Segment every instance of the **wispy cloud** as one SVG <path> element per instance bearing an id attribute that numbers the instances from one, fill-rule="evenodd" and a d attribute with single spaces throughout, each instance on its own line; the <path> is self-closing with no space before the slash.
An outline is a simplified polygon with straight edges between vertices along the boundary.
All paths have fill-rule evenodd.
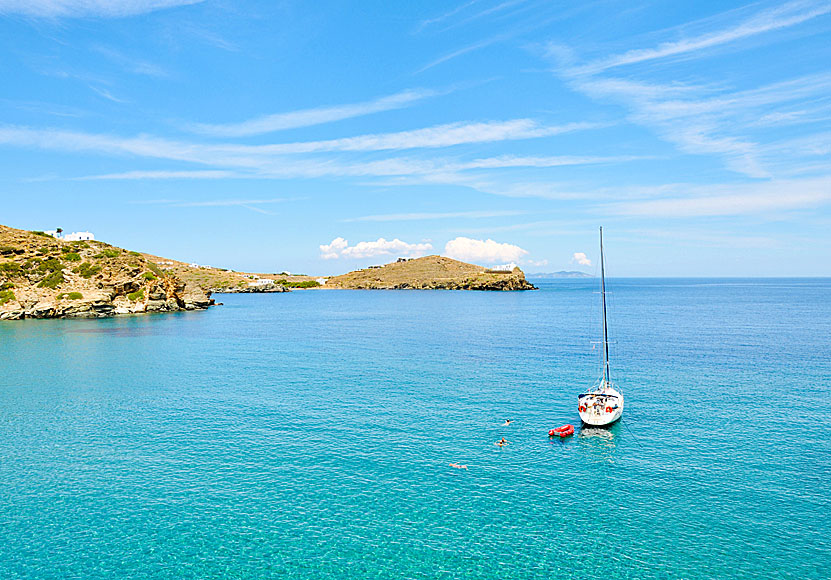
<path id="1" fill-rule="evenodd" d="M 187 208 L 226 207 L 240 207 L 258 213 L 269 215 L 275 215 L 274 212 L 264 209 L 258 206 L 265 205 L 269 205 L 295 201 L 300 198 L 267 198 L 263 199 L 229 199 L 215 200 L 185 201 L 173 199 L 143 200 L 135 200 L 129 203 L 145 205 L 158 205 L 170 207 Z"/>
<path id="2" fill-rule="evenodd" d="M 597 100 L 616 102 L 628 108 L 630 122 L 650 128 L 662 139 L 674 144 L 682 153 L 720 156 L 728 169 L 755 178 L 772 178 L 770 156 L 764 154 L 771 144 L 762 142 L 772 133 L 764 134 L 752 128 L 778 123 L 799 123 L 800 111 L 817 110 L 821 116 L 825 106 L 823 102 L 831 87 L 831 77 L 825 72 L 768 84 L 749 90 L 731 92 L 718 84 L 690 84 L 687 77 L 675 82 L 667 81 L 664 72 L 661 81 L 646 81 L 642 73 L 637 79 L 622 76 L 610 77 L 605 72 L 630 65 L 680 57 L 691 58 L 716 47 L 798 25 L 831 12 L 831 3 L 812 0 L 798 0 L 747 15 L 752 8 L 731 11 L 693 25 L 700 32 L 683 39 L 664 42 L 652 48 L 635 49 L 582 64 L 572 50 L 558 46 L 549 46 L 548 57 L 558 62 L 558 72 L 572 88 Z M 713 21 L 736 20 L 737 12 L 745 15 L 742 20 L 713 29 Z M 702 31 L 702 24 L 711 29 Z M 774 160 L 781 166 L 781 157 Z"/>
<path id="3" fill-rule="evenodd" d="M 138 15 L 163 9 L 200 3 L 205 0 L 52 0 L 0 0 L 0 14 L 17 14 L 32 17 L 59 18 L 74 18 L 91 17 L 114 18 Z"/>
<path id="4" fill-rule="evenodd" d="M 407 107 L 425 99 L 441 94 L 438 90 L 413 89 L 365 102 L 307 109 L 264 116 L 239 123 L 225 124 L 193 124 L 188 127 L 195 132 L 218 137 L 239 137 L 257 135 L 288 129 L 318 125 Z"/>
<path id="5" fill-rule="evenodd" d="M 94 92 L 100 96 L 110 101 L 122 104 L 128 102 L 115 96 L 109 91 L 106 89 L 90 85 L 89 84 L 89 88 Z"/>
<path id="6" fill-rule="evenodd" d="M 551 136 L 586 129 L 594 126 L 587 123 L 573 123 L 557 126 L 545 125 L 531 119 L 514 119 L 516 120 L 466 123 L 453 123 L 420 129 L 390 133 L 373 134 L 329 140 L 280 144 L 261 146 L 261 150 L 273 153 L 296 153 L 400 150 L 422 148 L 440 148 L 466 144 L 528 139 Z"/>
<path id="7" fill-rule="evenodd" d="M 237 199 L 215 200 L 184 202 L 179 202 L 172 204 L 178 207 L 217 207 L 240 206 L 271 204 L 283 203 L 291 201 L 295 201 L 299 198 L 269 198 L 265 199 Z"/>
<path id="8" fill-rule="evenodd" d="M 462 12 L 468 8 L 480 2 L 480 0 L 470 0 L 438 16 L 423 20 L 418 24 L 417 31 L 432 25 L 443 22 L 456 15 Z"/>
<path id="9" fill-rule="evenodd" d="M 160 78 L 169 77 L 168 71 L 158 65 L 148 61 L 128 56 L 121 52 L 112 48 L 101 45 L 96 45 L 93 50 L 119 66 L 121 70 L 125 70 L 140 75 Z"/>
<path id="10" fill-rule="evenodd" d="M 710 216 L 750 215 L 765 213 L 777 213 L 820 206 L 831 202 L 831 176 L 811 179 L 793 180 L 776 180 L 765 182 L 745 184 L 690 186 L 687 195 L 661 199 L 615 203 L 606 206 L 607 210 L 617 215 L 684 218 Z"/>
<path id="11" fill-rule="evenodd" d="M 264 175 L 371 175 L 386 171 L 395 174 L 402 171 L 398 161 L 359 164 L 355 166 L 339 164 L 333 161 L 288 161 L 281 156 L 306 153 L 341 152 L 365 152 L 427 148 L 441 148 L 459 145 L 537 138 L 556 135 L 595 127 L 587 123 L 574 123 L 561 126 L 548 126 L 529 119 L 475 123 L 457 123 L 404 132 L 369 135 L 333 140 L 266 145 L 206 144 L 177 141 L 145 135 L 127 137 L 49 129 L 35 129 L 27 127 L 0 126 L 0 144 L 73 152 L 93 151 L 107 155 L 125 155 L 190 162 L 225 167 L 247 168 L 260 171 Z M 409 172 L 419 163 L 406 163 Z M 518 162 L 507 160 L 495 162 L 503 165 Z"/>
<path id="12" fill-rule="evenodd" d="M 391 214 L 371 215 L 341 220 L 345 222 L 381 222 L 404 221 L 413 221 L 460 218 L 469 219 L 480 219 L 485 218 L 515 216 L 525 214 L 528 212 L 515 210 L 503 210 L 499 211 L 477 211 L 455 212 L 427 213 L 428 212 L 416 213 L 403 213 Z"/>
<path id="13" fill-rule="evenodd" d="M 223 179 L 235 177 L 243 177 L 238 173 L 225 170 L 202 170 L 184 171 L 144 170 L 142 171 L 132 171 L 117 173 L 88 176 L 72 178 L 74 180 L 80 181 L 89 180 L 137 180 L 148 179 L 152 180 L 169 179 Z"/>
<path id="14" fill-rule="evenodd" d="M 764 163 L 764 147 L 753 137 L 751 128 L 764 116 L 773 114 L 779 109 L 786 111 L 816 105 L 817 99 L 823 99 L 831 88 L 831 75 L 823 73 L 801 77 L 742 91 L 728 92 L 711 87 L 680 84 L 661 84 L 617 78 L 608 78 L 589 76 L 575 76 L 568 78 L 572 87 L 598 100 L 612 100 L 629 108 L 629 121 L 653 129 L 661 138 L 676 145 L 680 151 L 693 154 L 720 155 L 731 170 L 758 178 L 771 176 Z"/>
<path id="15" fill-rule="evenodd" d="M 706 33 L 685 39 L 663 43 L 653 48 L 631 50 L 619 55 L 614 55 L 578 68 L 579 73 L 595 73 L 615 67 L 640 63 L 675 56 L 689 54 L 765 33 L 790 27 L 831 12 L 831 3 L 799 0 L 758 13 L 732 27 Z"/>
<path id="16" fill-rule="evenodd" d="M 452 51 L 429 62 L 425 65 L 414 71 L 414 74 L 419 74 L 439 65 L 461 56 L 487 47 L 510 38 L 513 34 L 499 34 L 487 39 L 479 41 Z"/>

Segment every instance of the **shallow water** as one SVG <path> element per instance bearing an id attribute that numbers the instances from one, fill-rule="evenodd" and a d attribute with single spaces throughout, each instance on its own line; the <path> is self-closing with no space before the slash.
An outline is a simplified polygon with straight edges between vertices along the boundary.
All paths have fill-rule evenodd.
<path id="1" fill-rule="evenodd" d="M 542 578 L 603 576 L 611 578 L 826 578 L 831 564 L 831 346 L 831 280 L 611 280 L 612 371 L 627 399 L 624 421 L 608 430 L 579 429 L 572 439 L 550 441 L 547 429 L 576 420 L 576 394 L 597 379 L 599 319 L 595 281 L 542 282 L 539 292 L 298 291 L 288 294 L 216 296 L 226 305 L 202 312 L 97 320 L 24 321 L 0 323 L 0 578 L 50 579 L 67 578 Z M 503 435 L 511 444 L 501 449 L 492 444 Z"/>

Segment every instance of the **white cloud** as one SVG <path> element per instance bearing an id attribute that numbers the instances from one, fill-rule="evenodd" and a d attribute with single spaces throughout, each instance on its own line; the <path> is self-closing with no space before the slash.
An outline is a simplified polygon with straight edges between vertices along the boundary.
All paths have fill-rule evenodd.
<path id="1" fill-rule="evenodd" d="M 380 112 L 404 108 L 421 100 L 440 94 L 436 91 L 428 90 L 407 90 L 395 94 L 364 102 L 326 107 L 320 107 L 264 116 L 239 123 L 225 124 L 194 124 L 189 127 L 195 132 L 222 137 L 236 137 L 256 135 L 287 129 L 311 126 L 348 119 Z"/>
<path id="2" fill-rule="evenodd" d="M 328 244 L 319 246 L 321 253 L 321 258 L 326 259 L 349 258 L 355 259 L 391 255 L 402 257 L 417 257 L 432 249 L 432 245 L 428 243 L 416 243 L 412 244 L 404 242 L 397 238 L 389 241 L 383 238 L 373 241 L 359 242 L 353 246 L 349 246 L 347 240 L 341 237 L 337 237 Z"/>
<path id="3" fill-rule="evenodd" d="M 592 266 L 591 260 L 590 260 L 585 253 L 581 252 L 575 252 L 572 257 L 571 262 L 572 263 L 584 266 Z"/>
<path id="4" fill-rule="evenodd" d="M 489 264 L 509 262 L 516 262 L 529 252 L 518 246 L 506 243 L 499 243 L 491 239 L 479 240 L 463 237 L 458 237 L 446 243 L 444 254 L 448 257 L 468 262 Z"/>
<path id="5" fill-rule="evenodd" d="M 339 253 L 348 247 L 348 241 L 341 237 L 338 237 L 333 239 L 331 243 L 326 245 L 320 245 L 319 248 L 321 252 L 321 258 L 326 259 L 335 259 L 339 258 Z"/>
<path id="6" fill-rule="evenodd" d="M 96 17 L 115 18 L 136 15 L 168 8 L 199 3 L 205 0 L 0 0 L 0 14 L 17 14 L 33 17 L 45 17 L 49 18 L 62 17 L 74 18 L 79 17 Z"/>

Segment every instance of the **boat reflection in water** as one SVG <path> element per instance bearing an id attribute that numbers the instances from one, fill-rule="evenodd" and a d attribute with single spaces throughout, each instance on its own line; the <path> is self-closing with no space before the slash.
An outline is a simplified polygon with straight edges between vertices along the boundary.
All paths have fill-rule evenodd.
<path id="1" fill-rule="evenodd" d="M 612 461 L 616 450 L 619 437 L 619 423 L 609 427 L 591 427 L 584 424 L 577 434 L 577 440 L 582 449 L 587 452 L 587 457 L 602 461 Z"/>

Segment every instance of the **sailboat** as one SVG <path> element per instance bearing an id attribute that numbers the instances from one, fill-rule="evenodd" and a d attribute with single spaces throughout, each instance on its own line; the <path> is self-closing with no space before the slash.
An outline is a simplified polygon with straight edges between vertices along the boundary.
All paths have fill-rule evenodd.
<path id="1" fill-rule="evenodd" d="M 622 394 L 611 381 L 610 374 L 606 298 L 605 273 L 605 261 L 604 257 L 602 227 L 600 227 L 600 234 L 601 297 L 603 338 L 603 369 L 602 376 L 594 386 L 578 396 L 578 412 L 583 423 L 592 426 L 604 426 L 613 424 L 621 418 L 624 406 L 624 398 Z"/>

